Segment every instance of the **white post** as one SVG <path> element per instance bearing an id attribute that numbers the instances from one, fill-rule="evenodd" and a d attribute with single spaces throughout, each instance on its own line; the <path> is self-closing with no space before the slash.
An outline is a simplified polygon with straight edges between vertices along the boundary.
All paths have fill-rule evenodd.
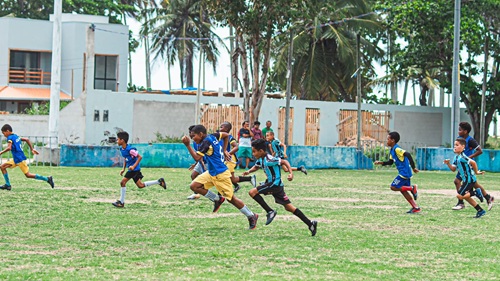
<path id="1" fill-rule="evenodd" d="M 58 142 L 57 139 L 59 131 L 59 118 L 60 96 L 61 65 L 62 25 L 61 21 L 62 15 L 62 0 L 54 0 L 54 14 L 53 31 L 52 54 L 51 79 L 50 98 L 49 127 L 50 147 L 56 147 Z"/>
<path id="2" fill-rule="evenodd" d="M 86 47 L 86 55 L 85 78 L 85 88 L 86 92 L 94 89 L 94 79 L 95 57 L 95 52 L 94 48 L 95 36 L 95 27 L 92 23 L 87 30 Z"/>
<path id="3" fill-rule="evenodd" d="M 452 114 L 452 120 L 451 137 L 450 144 L 453 146 L 454 139 L 458 136 L 458 127 L 460 116 L 460 99 L 459 64 L 460 40 L 460 4 L 461 6 L 460 0 L 455 0 L 454 27 L 453 61 L 452 82 L 452 104 L 451 108 Z"/>

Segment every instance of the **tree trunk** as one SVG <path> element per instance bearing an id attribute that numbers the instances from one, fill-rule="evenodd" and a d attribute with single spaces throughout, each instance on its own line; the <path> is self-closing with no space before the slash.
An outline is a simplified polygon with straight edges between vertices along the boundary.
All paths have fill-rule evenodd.
<path id="1" fill-rule="evenodd" d="M 421 106 L 427 106 L 427 93 L 429 89 L 426 84 L 422 81 L 420 83 L 420 90 L 421 88 L 419 100 Z"/>
<path id="2" fill-rule="evenodd" d="M 190 50 L 189 55 L 186 56 L 185 69 L 186 83 L 186 87 L 193 87 L 193 52 L 191 51 Z M 201 57 L 200 60 L 202 59 Z"/>
<path id="3" fill-rule="evenodd" d="M 250 117 L 250 109 L 249 96 L 250 96 L 249 92 L 250 82 L 248 66 L 248 57 L 245 48 L 246 44 L 241 33 L 238 33 L 237 39 L 239 44 L 238 52 L 241 59 L 242 77 L 243 83 L 242 87 L 243 97 L 243 101 L 244 119 L 249 121 Z"/>

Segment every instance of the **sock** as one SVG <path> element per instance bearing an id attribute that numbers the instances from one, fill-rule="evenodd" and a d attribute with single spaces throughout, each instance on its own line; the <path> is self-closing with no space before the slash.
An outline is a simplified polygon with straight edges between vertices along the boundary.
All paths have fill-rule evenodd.
<path id="1" fill-rule="evenodd" d="M 126 187 L 121 187 L 121 194 L 120 201 L 123 203 L 125 203 Z"/>
<path id="2" fill-rule="evenodd" d="M 462 204 L 463 205 L 464 204 L 464 200 L 458 200 L 458 203 L 456 204 Z"/>
<path id="3" fill-rule="evenodd" d="M 405 196 L 405 198 L 413 208 L 418 208 L 418 206 L 414 200 L 413 198 L 407 199 Z M 405 192 L 407 191 L 401 191 L 401 193 Z"/>
<path id="4" fill-rule="evenodd" d="M 48 181 L 48 178 L 47 177 L 36 174 L 35 175 L 35 179 L 44 181 Z"/>
<path id="5" fill-rule="evenodd" d="M 410 193 L 413 189 L 413 187 L 411 186 L 403 186 L 402 188 L 401 186 L 401 191 L 410 191 Z"/>
<path id="6" fill-rule="evenodd" d="M 244 214 L 245 216 L 250 217 L 254 216 L 254 214 L 245 204 L 244 207 L 240 209 L 240 212 Z"/>
<path id="7" fill-rule="evenodd" d="M 237 183 L 232 183 L 234 188 L 235 188 L 235 189 L 239 187 L 239 184 Z"/>
<path id="8" fill-rule="evenodd" d="M 268 213 L 272 211 L 272 210 L 264 200 L 262 196 L 259 194 L 258 194 L 252 198 Z"/>
<path id="9" fill-rule="evenodd" d="M 11 185 L 10 182 L 9 178 L 8 173 L 4 173 L 6 174 L 3 174 L 5 180 L 5 184 L 9 186 Z"/>
<path id="10" fill-rule="evenodd" d="M 309 227 L 313 224 L 312 223 L 297 207 L 296 210 L 292 213 L 298 217 Z"/>
<path id="11" fill-rule="evenodd" d="M 487 195 L 484 195 L 484 198 L 488 201 L 490 201 L 491 196 L 489 194 L 485 194 Z"/>
<path id="12" fill-rule="evenodd" d="M 221 198 L 218 195 L 209 190 L 208 190 L 206 195 L 203 195 L 207 198 L 213 202 L 216 201 L 217 201 Z"/>
<path id="13" fill-rule="evenodd" d="M 251 180 L 251 176 L 239 176 L 239 182 L 250 182 Z"/>
<path id="14" fill-rule="evenodd" d="M 475 206 L 475 208 L 478 212 L 483 210 L 480 206 L 479 204 Z"/>
<path id="15" fill-rule="evenodd" d="M 148 181 L 144 182 L 144 183 L 146 187 L 149 186 L 159 184 L 159 181 L 157 180 L 151 180 L 153 181 Z"/>

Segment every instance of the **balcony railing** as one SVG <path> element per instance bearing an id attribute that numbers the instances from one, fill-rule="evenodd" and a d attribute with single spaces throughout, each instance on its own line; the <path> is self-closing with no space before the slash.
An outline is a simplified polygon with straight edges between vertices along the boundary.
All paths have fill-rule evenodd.
<path id="1" fill-rule="evenodd" d="M 9 70 L 9 83 L 31 84 L 44 85 L 50 85 L 51 81 L 51 72 L 46 72 L 40 69 L 30 69 L 15 67 L 11 67 Z"/>

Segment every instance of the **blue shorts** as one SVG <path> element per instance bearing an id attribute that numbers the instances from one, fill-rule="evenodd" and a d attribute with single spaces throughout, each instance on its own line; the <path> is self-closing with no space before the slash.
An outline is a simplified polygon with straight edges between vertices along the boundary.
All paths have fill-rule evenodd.
<path id="1" fill-rule="evenodd" d="M 467 183 L 463 182 L 458 192 L 459 194 L 463 196 L 468 192 L 473 196 L 475 195 L 475 191 L 474 193 L 473 189 L 476 182 Z"/>
<path id="2" fill-rule="evenodd" d="M 408 178 L 404 178 L 399 175 L 393 180 L 393 182 L 391 184 L 392 187 L 400 188 L 404 186 L 411 186 L 411 180 Z"/>
<path id="3" fill-rule="evenodd" d="M 462 181 L 462 178 L 459 172 L 457 172 L 456 179 L 459 179 L 457 180 Z"/>
<path id="4" fill-rule="evenodd" d="M 252 152 L 252 148 L 250 147 L 241 147 L 240 145 L 238 152 L 238 158 L 249 158 L 251 159 L 253 157 Z"/>

